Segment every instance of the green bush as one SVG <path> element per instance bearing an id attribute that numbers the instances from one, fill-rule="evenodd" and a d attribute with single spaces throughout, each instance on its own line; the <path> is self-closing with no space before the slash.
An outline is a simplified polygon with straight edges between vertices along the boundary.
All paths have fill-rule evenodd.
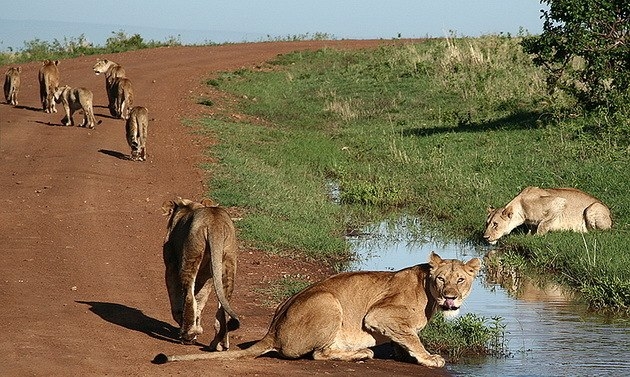
<path id="1" fill-rule="evenodd" d="M 594 1 L 582 0 L 540 0 L 550 8 L 543 11 L 544 26 L 542 35 L 526 37 L 522 43 L 525 51 L 534 55 L 534 63 L 545 68 L 548 74 L 548 83 L 551 88 L 559 88 L 574 96 L 585 109 L 589 110 L 603 106 L 609 108 L 626 107 L 630 97 L 630 2 L 613 0 Z"/>

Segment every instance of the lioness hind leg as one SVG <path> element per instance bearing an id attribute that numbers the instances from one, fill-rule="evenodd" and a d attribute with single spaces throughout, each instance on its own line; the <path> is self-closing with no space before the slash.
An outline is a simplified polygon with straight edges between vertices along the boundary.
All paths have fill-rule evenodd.
<path id="1" fill-rule="evenodd" d="M 584 214 L 587 229 L 600 229 L 604 230 L 612 228 L 612 220 L 609 209 L 601 203 L 593 203 L 585 209 Z"/>
<path id="2" fill-rule="evenodd" d="M 84 109 L 84 116 L 83 127 L 87 126 L 88 128 L 93 129 L 96 123 L 94 115 L 93 110 L 91 107 L 87 107 L 89 108 Z"/>
<path id="3" fill-rule="evenodd" d="M 229 341 L 229 334 L 227 326 L 227 315 L 225 311 L 219 303 L 217 311 L 215 315 L 215 335 L 214 339 L 210 342 L 209 347 L 211 350 L 222 351 L 228 350 L 230 346 Z"/>
<path id="4" fill-rule="evenodd" d="M 317 351 L 317 357 L 324 358 L 332 351 L 335 341 L 342 329 L 343 321 L 343 309 L 340 302 L 333 294 L 326 292 L 311 292 L 307 290 L 293 297 L 281 320 L 276 325 L 275 339 L 278 350 L 285 358 L 299 358 Z M 362 350 L 365 346 L 355 347 Z M 356 352 L 356 349 L 350 352 Z"/>
<path id="5" fill-rule="evenodd" d="M 313 351 L 313 360 L 328 360 L 351 361 L 357 361 L 371 359 L 374 357 L 374 353 L 371 349 L 367 348 L 358 350 L 350 350 L 350 351 L 327 348 L 324 349 Z"/>
<path id="6" fill-rule="evenodd" d="M 180 330 L 180 338 L 185 343 L 191 343 L 195 340 L 197 336 L 203 333 L 203 329 L 200 325 L 200 311 L 197 295 L 194 294 L 195 282 L 199 268 L 200 261 L 195 260 L 191 261 L 185 261 L 185 256 L 182 265 L 186 267 L 182 269 L 187 272 L 182 274 L 182 286 L 184 299 L 183 301 L 182 324 Z M 203 304 L 201 308 L 203 310 Z"/>

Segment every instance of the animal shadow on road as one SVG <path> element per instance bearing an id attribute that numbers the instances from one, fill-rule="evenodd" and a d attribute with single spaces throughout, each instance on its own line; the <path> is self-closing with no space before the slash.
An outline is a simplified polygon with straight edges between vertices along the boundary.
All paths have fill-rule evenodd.
<path id="1" fill-rule="evenodd" d="M 128 155 L 125 154 L 117 151 L 108 150 L 102 149 L 97 150 L 101 153 L 124 160 L 131 160 Z"/>
<path id="2" fill-rule="evenodd" d="M 18 105 L 14 108 L 28 110 L 38 112 L 43 112 L 42 108 L 40 107 L 25 106 L 23 105 Z"/>
<path id="3" fill-rule="evenodd" d="M 121 326 L 127 329 L 144 333 L 154 338 L 167 341 L 173 343 L 180 343 L 179 338 L 179 329 L 165 322 L 146 316 L 141 310 L 133 308 L 120 304 L 104 302 L 80 301 L 76 301 L 77 303 L 89 305 L 89 310 L 108 322 Z"/>

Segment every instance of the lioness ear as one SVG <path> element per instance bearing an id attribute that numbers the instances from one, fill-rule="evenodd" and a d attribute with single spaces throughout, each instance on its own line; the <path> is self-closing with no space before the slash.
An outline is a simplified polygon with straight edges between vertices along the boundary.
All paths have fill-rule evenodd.
<path id="1" fill-rule="evenodd" d="M 443 259 L 437 254 L 433 251 L 432 251 L 429 258 L 429 264 L 431 268 L 437 268 L 443 261 Z"/>
<path id="2" fill-rule="evenodd" d="M 22 67 L 17 67 L 17 71 L 20 72 L 22 71 Z"/>
<path id="3" fill-rule="evenodd" d="M 162 207 L 164 217 L 165 216 L 170 216 L 172 213 L 176 205 L 176 203 L 175 202 L 171 200 L 166 200 L 168 201 L 163 202 Z"/>
<path id="4" fill-rule="evenodd" d="M 55 60 L 54 63 L 55 65 L 59 65 L 60 61 L 59 60 Z"/>
<path id="5" fill-rule="evenodd" d="M 471 270 L 469 271 L 473 274 L 475 274 L 480 270 L 481 266 L 481 262 L 479 258 L 474 258 L 472 259 L 466 263 L 466 266 Z"/>
<path id="6" fill-rule="evenodd" d="M 181 206 L 186 206 L 192 203 L 193 203 L 193 201 L 179 197 L 177 197 L 174 201 L 176 205 Z"/>
<path id="7" fill-rule="evenodd" d="M 513 215 L 513 210 L 510 208 L 505 208 L 502 213 L 502 216 L 507 217 L 509 219 L 511 219 Z"/>
<path id="8" fill-rule="evenodd" d="M 494 207 L 490 206 L 488 206 L 487 209 L 487 213 L 489 213 L 489 214 L 493 212 L 495 209 Z"/>
<path id="9" fill-rule="evenodd" d="M 207 198 L 203 198 L 200 202 L 203 206 L 208 207 L 214 207 L 218 206 L 218 203 L 211 199 Z"/>

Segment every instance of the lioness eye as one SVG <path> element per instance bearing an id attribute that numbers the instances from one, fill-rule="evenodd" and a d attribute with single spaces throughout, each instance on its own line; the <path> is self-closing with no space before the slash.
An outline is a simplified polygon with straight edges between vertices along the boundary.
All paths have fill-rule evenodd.
<path id="1" fill-rule="evenodd" d="M 464 278 L 460 277 L 459 279 L 458 277 L 457 283 L 459 284 L 464 282 L 465 280 Z"/>
<path id="2" fill-rule="evenodd" d="M 443 283 L 445 281 L 444 277 L 440 276 L 438 276 L 437 279 L 438 281 Z"/>

